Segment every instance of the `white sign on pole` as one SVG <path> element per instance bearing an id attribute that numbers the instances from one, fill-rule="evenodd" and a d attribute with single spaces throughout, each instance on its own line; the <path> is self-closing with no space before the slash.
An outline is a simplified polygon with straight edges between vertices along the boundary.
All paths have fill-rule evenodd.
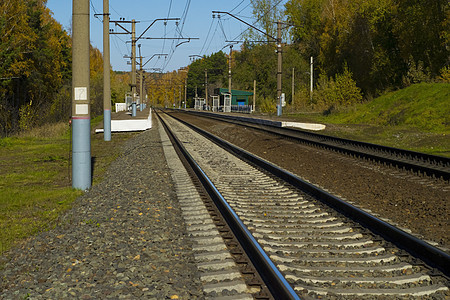
<path id="1" fill-rule="evenodd" d="M 75 114 L 80 115 L 87 115 L 89 112 L 89 108 L 88 104 L 76 104 L 75 107 Z"/>
<path id="2" fill-rule="evenodd" d="M 87 99 L 87 87 L 75 87 L 74 90 L 74 96 L 75 100 L 82 100 L 86 101 Z"/>

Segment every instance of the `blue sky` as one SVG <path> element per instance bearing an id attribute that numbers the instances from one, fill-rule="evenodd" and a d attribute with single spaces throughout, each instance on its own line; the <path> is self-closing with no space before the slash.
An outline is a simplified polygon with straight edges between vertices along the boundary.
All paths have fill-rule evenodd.
<path id="1" fill-rule="evenodd" d="M 155 56 L 144 68 L 164 68 L 163 72 L 172 71 L 188 65 L 190 61 L 189 55 L 209 55 L 224 48 L 225 53 L 229 51 L 227 40 L 233 40 L 249 27 L 248 26 L 231 17 L 225 15 L 218 19 L 213 17 L 212 11 L 214 10 L 230 12 L 251 24 L 254 22 L 250 0 L 150 0 L 109 0 L 111 20 L 118 20 L 122 18 L 129 20 L 135 19 L 141 23 L 136 24 L 136 33 L 138 37 L 155 19 L 164 18 L 182 18 L 178 26 L 178 30 L 174 21 L 169 21 L 166 26 L 161 20 L 151 26 L 144 37 L 159 38 L 180 36 L 177 32 L 181 29 L 182 37 L 199 38 L 175 47 L 181 41 L 146 39 L 142 39 L 137 43 L 141 45 L 142 56 L 146 57 L 144 62 L 155 54 L 161 53 L 170 54 L 167 58 Z M 114 70 L 130 71 L 131 67 L 123 56 L 129 56 L 131 52 L 130 35 L 111 35 L 110 47 L 111 51 L 111 63 Z M 94 14 L 103 12 L 103 0 L 90 0 L 90 40 L 94 46 L 103 51 L 102 40 L 103 25 L 100 19 L 96 18 Z M 47 6 L 53 13 L 54 18 L 68 30 L 71 24 L 72 12 L 72 0 L 47 0 Z M 118 32 L 124 31 L 110 23 L 110 28 Z M 131 25 L 127 24 L 128 27 L 131 31 Z M 287 1 L 282 1 L 281 6 Z"/>

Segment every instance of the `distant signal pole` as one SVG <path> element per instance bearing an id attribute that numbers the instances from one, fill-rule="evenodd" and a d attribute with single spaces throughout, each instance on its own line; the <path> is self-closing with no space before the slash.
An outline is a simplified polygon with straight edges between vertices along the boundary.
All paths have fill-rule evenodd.
<path id="1" fill-rule="evenodd" d="M 73 156 L 72 161 L 72 188 L 85 190 L 91 188 L 91 159 L 90 120 L 90 91 L 89 87 L 90 83 L 90 67 L 89 49 L 90 45 L 89 32 L 89 0 L 73 0 L 73 34 L 72 59 L 73 63 L 72 67 L 73 71 L 72 80 L 72 149 Z"/>

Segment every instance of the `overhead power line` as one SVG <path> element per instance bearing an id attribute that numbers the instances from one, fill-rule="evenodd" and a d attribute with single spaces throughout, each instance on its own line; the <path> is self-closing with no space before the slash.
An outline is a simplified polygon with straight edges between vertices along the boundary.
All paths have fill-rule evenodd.
<path id="1" fill-rule="evenodd" d="M 244 2 L 246 1 L 244 0 L 242 0 L 240 3 L 231 10 L 229 11 L 232 12 L 236 9 Z"/>
<path id="2" fill-rule="evenodd" d="M 214 17 L 211 21 L 211 23 L 206 37 L 203 45 L 199 53 L 200 56 L 203 51 L 203 49 L 204 49 L 210 34 L 214 21 Z"/>
<path id="3" fill-rule="evenodd" d="M 280 0 L 275 4 L 268 10 L 262 15 L 254 22 L 251 24 L 254 26 L 256 24 L 271 11 L 280 4 L 280 3 L 285 0 Z M 249 27 L 248 27 L 232 40 L 237 40 L 241 38 L 244 33 L 246 32 L 251 28 Z M 247 7 L 251 4 L 250 2 L 250 4 L 245 7 Z M 239 12 L 240 13 L 242 10 Z"/>

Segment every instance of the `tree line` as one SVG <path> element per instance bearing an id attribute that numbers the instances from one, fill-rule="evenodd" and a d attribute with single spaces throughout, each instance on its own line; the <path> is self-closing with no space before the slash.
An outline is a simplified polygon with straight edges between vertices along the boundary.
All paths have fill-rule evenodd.
<path id="1" fill-rule="evenodd" d="M 70 34 L 53 18 L 52 13 L 46 6 L 46 0 L 1 0 L 0 5 L 0 137 L 8 136 L 22 130 L 26 130 L 45 123 L 64 121 L 68 121 L 71 115 L 72 89 L 72 42 Z M 90 50 L 91 104 L 91 112 L 93 117 L 103 113 L 103 56 L 99 50 L 91 46 Z M 122 98 L 128 88 L 128 74 L 120 74 L 112 73 L 111 81 L 113 102 L 118 97 Z"/>
<path id="2" fill-rule="evenodd" d="M 287 25 L 283 29 L 282 89 L 291 108 L 296 109 L 312 108 L 326 110 L 368 100 L 390 90 L 402 88 L 414 83 L 426 81 L 450 82 L 450 3 L 445 0 L 289 0 L 282 9 L 277 6 L 278 0 L 252 0 L 253 14 L 258 21 L 254 25 L 273 36 L 276 31 L 276 20 L 284 20 Z M 72 73 L 71 36 L 53 17 L 44 0 L 2 0 L 0 4 L 0 136 L 7 136 L 45 123 L 69 120 L 71 113 L 71 89 Z M 180 106 L 184 98 L 184 83 L 187 82 L 187 106 L 192 108 L 194 96 L 205 97 L 205 89 L 211 96 L 215 88 L 228 86 L 228 67 L 231 59 L 232 77 L 232 88 L 252 91 L 254 79 L 257 84 L 257 105 L 262 111 L 275 112 L 277 63 L 276 44 L 269 38 L 252 29 L 241 35 L 245 42 L 234 46 L 231 54 L 221 51 L 193 61 L 186 69 L 163 74 L 155 73 L 147 74 L 145 84 L 150 103 L 163 106 Z M 91 46 L 90 52 L 91 100 L 91 112 L 93 117 L 102 114 L 103 57 L 99 50 Z M 111 72 L 112 102 L 123 102 L 123 97 L 129 90 L 130 74 L 126 72 Z M 309 90 L 311 56 L 314 60 L 314 91 L 311 96 Z"/>
<path id="3" fill-rule="evenodd" d="M 305 106 L 326 109 L 355 103 L 371 99 L 387 91 L 402 88 L 417 82 L 430 81 L 450 82 L 450 3 L 445 0 L 288 0 L 283 11 L 277 10 L 277 0 L 252 0 L 253 14 L 258 21 L 256 25 L 273 36 L 277 19 L 285 19 L 290 26 L 285 31 L 285 38 L 290 37 L 290 43 L 283 43 L 283 68 L 282 83 L 286 98 L 296 108 Z M 248 32 L 239 51 L 234 51 L 230 57 L 226 53 L 217 54 L 232 60 L 233 88 L 253 90 L 253 80 L 257 80 L 258 104 L 274 110 L 276 97 L 276 74 L 277 58 L 275 53 L 276 45 L 264 36 L 253 30 Z M 221 76 L 217 77 L 216 85 L 227 86 L 227 62 L 219 62 L 212 56 L 202 58 L 202 68 L 196 68 L 200 63 L 196 61 L 190 65 L 188 79 L 192 96 L 192 84 L 201 84 L 202 69 L 212 63 L 215 69 L 223 70 Z M 314 95 L 309 94 L 310 60 L 312 56 L 314 60 Z M 294 77 L 294 95 L 292 95 L 292 77 Z M 252 41 L 267 39 L 266 43 Z"/>

